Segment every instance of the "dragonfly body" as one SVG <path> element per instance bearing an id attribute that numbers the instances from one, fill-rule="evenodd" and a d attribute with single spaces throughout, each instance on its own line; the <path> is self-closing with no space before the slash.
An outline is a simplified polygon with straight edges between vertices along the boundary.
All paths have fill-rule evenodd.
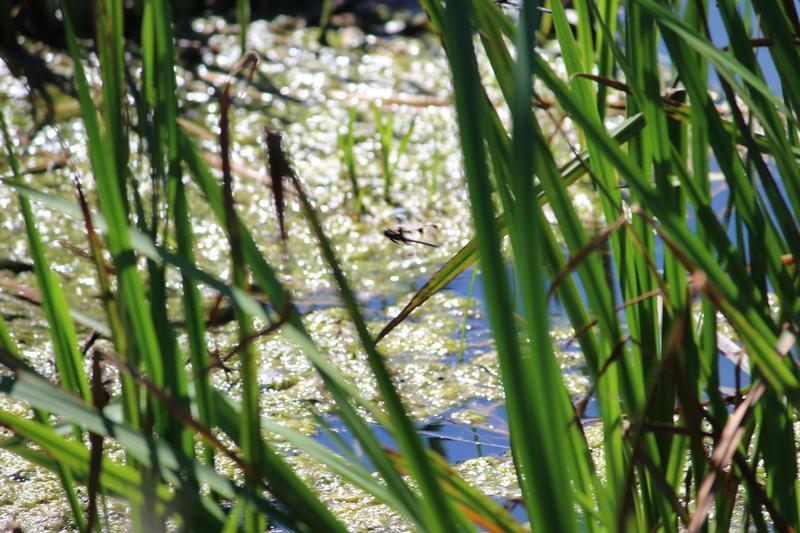
<path id="1" fill-rule="evenodd" d="M 398 226 L 396 229 L 386 229 L 383 235 L 393 242 L 399 244 L 406 244 L 411 243 L 420 244 L 432 247 L 438 247 L 437 245 L 429 242 L 412 238 L 407 236 L 408 234 L 412 234 L 416 232 L 422 233 L 422 230 L 408 230 Z"/>

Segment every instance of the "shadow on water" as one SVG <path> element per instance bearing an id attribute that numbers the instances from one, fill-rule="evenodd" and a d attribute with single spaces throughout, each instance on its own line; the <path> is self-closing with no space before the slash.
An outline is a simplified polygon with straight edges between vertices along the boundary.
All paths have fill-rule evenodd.
<path id="1" fill-rule="evenodd" d="M 467 402 L 466 406 L 487 412 L 486 417 L 482 424 L 468 424 L 455 421 L 450 417 L 457 409 L 451 410 L 417 426 L 418 432 L 429 448 L 437 452 L 452 464 L 458 464 L 466 460 L 477 457 L 500 456 L 509 450 L 508 434 L 505 409 L 501 403 L 488 401 L 481 399 L 472 399 Z M 358 442 L 338 417 L 331 416 L 324 419 L 323 425 L 327 426 L 321 430 L 316 440 L 333 449 L 354 456 L 368 469 L 373 469 L 373 465 L 362 451 Z M 373 425 L 373 429 L 382 444 L 390 448 L 397 449 L 396 443 L 389 432 L 379 425 Z"/>

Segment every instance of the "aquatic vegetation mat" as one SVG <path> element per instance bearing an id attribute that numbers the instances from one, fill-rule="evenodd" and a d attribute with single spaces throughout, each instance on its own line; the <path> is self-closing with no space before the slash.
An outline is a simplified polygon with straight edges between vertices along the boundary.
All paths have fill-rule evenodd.
<path id="1" fill-rule="evenodd" d="M 322 31 L 296 19 L 252 20 L 248 2 L 236 2 L 235 25 L 215 16 L 173 25 L 174 2 L 97 0 L 91 44 L 78 37 L 71 2 L 59 3 L 64 51 L 28 39 L 4 40 L 0 94 L 3 143 L 0 240 L 11 244 L 0 252 L 0 474 L 0 509 L 22 528 L 232 531 L 457 530 L 635 531 L 747 527 L 785 531 L 799 528 L 796 415 L 800 388 L 797 355 L 800 186 L 798 182 L 798 16 L 795 4 L 751 0 L 743 12 L 732 3 L 589 0 L 568 11 L 562 3 L 421 0 L 430 30 L 415 37 L 373 36 L 354 26 L 334 27 L 330 2 L 321 15 Z"/>

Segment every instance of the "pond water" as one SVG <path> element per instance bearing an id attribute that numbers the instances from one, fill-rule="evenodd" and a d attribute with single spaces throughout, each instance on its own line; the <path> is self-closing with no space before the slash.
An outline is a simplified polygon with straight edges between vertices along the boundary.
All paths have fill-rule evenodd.
<path id="1" fill-rule="evenodd" d="M 355 381 L 367 399 L 378 398 L 366 361 L 295 199 L 290 197 L 287 216 L 290 238 L 285 252 L 278 236 L 272 197 L 264 180 L 260 130 L 268 122 L 284 131 L 297 169 L 323 217 L 324 226 L 376 332 L 393 317 L 436 269 L 470 239 L 472 230 L 449 91 L 449 71 L 439 45 L 429 37 L 376 37 L 348 27 L 331 34 L 331 48 L 318 45 L 316 32 L 289 18 L 254 22 L 249 31 L 249 42 L 262 58 L 252 85 L 239 84 L 240 95 L 232 112 L 237 205 L 259 245 L 292 292 L 312 335 L 333 363 Z M 519 495 L 508 450 L 508 432 L 496 359 L 486 318 L 479 272 L 468 304 L 472 272 L 468 269 L 381 342 L 380 347 L 426 443 L 447 458 L 467 480 L 501 503 L 510 502 Z M 319 416 L 358 455 L 357 445 L 337 417 L 308 360 L 292 344 L 270 336 L 257 342 L 263 415 L 308 433 L 334 448 L 338 444 L 316 424 Z M 178 71 L 184 106 L 183 115 L 211 160 L 217 152 L 217 91 L 239 55 L 235 32 L 223 19 L 203 19 L 192 24 L 199 38 L 185 42 L 184 56 L 200 56 Z M 41 111 L 24 104 L 25 87 L 9 75 L 8 67 L 0 62 L 0 105 L 11 112 L 12 134 L 20 140 L 24 168 L 44 167 L 45 171 L 25 178 L 39 187 L 73 198 L 69 169 L 56 163 L 62 147 L 55 130 L 41 123 Z M 16 516 L 26 531 L 70 527 L 56 478 L 0 451 L 0 516 Z M 49 255 L 74 308 L 97 321 L 103 316 L 90 264 L 73 250 L 85 246 L 81 225 L 41 207 L 36 212 Z M 405 529 L 399 519 L 285 445 L 288 460 L 319 489 L 320 497 L 354 529 Z M 31 272 L 1 273 L 0 308 L 26 355 L 41 373 L 53 377 L 46 325 L 38 309 L 17 295 L 26 287 L 36 286 Z M 201 267 L 224 278 L 230 277 L 222 246 L 224 235 L 196 190 L 191 188 L 193 225 Z M 556 300 L 551 307 L 552 336 L 570 393 L 575 400 L 587 393 L 589 383 L 578 347 L 567 342 L 572 332 Z M 414 125 L 407 153 L 397 159 L 390 202 L 384 202 L 380 146 L 374 118 L 377 107 L 384 118 L 393 113 L 395 142 Z M 27 256 L 21 217 L 15 215 L 16 201 L 7 187 L 0 190 L 0 243 L 0 257 L 24 261 Z M 58 123 L 79 173 L 89 176 L 82 129 L 73 100 L 56 95 Z M 367 213 L 353 217 L 354 196 L 336 143 L 354 109 L 355 163 Z M 385 228 L 425 228 L 423 238 L 439 247 L 392 243 L 382 235 Z M 572 192 L 588 226 L 598 220 L 599 210 L 588 184 L 578 184 Z M 223 353 L 237 343 L 233 323 L 209 329 L 209 348 Z M 212 372 L 213 384 L 235 396 L 239 394 L 236 368 Z M 69 64 L 59 53 L 27 43 L 33 52 L 44 54 L 55 72 L 69 75 Z M 135 156 L 132 164 L 143 196 L 148 194 L 147 167 Z M 720 357 L 722 386 L 733 387 L 736 371 L 732 363 Z M 113 519 L 125 522 L 125 507 L 112 503 Z M 26 413 L 27 407 L 4 399 L 0 407 Z M 556 49 L 543 50 L 563 74 Z M 374 428 L 384 444 L 394 444 L 386 430 Z M 569 154 L 566 143 L 555 136 L 566 160 Z M 523 507 L 511 506 L 516 517 L 525 520 Z M 585 415 L 589 419 L 598 414 L 592 401 Z M 550 115 L 540 116 L 543 127 L 552 127 Z M 181 285 L 176 275 L 168 281 L 176 292 Z M 131 58 L 133 75 L 138 75 L 136 57 Z M 600 439 L 588 425 L 589 440 Z M 211 307 L 214 293 L 203 294 Z M 0 175 L 9 171 L 1 159 Z M 134 141 L 132 154 L 143 148 Z M 715 202 L 725 203 L 723 191 Z"/>

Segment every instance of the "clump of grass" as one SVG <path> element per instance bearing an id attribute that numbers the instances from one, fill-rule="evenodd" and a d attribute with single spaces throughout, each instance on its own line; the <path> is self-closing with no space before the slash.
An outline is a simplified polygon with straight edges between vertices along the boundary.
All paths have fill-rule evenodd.
<path id="1" fill-rule="evenodd" d="M 348 179 L 352 188 L 353 206 L 352 208 L 354 217 L 358 220 L 364 211 L 362 190 L 358 183 L 358 179 L 356 171 L 356 160 L 354 149 L 356 143 L 354 129 L 357 116 L 356 110 L 351 108 L 348 115 L 348 120 L 346 128 L 344 132 L 339 132 L 337 136 L 337 142 L 342 155 L 342 159 Z"/>
<path id="2" fill-rule="evenodd" d="M 400 160 L 407 150 L 414 128 L 416 117 L 412 119 L 408 129 L 403 135 L 398 146 L 395 149 L 394 116 L 394 112 L 390 109 L 385 111 L 376 104 L 373 108 L 374 119 L 380 147 L 380 156 L 382 173 L 384 180 L 383 198 L 385 202 L 392 203 L 391 194 L 391 188 L 394 182 L 394 174 Z"/>

